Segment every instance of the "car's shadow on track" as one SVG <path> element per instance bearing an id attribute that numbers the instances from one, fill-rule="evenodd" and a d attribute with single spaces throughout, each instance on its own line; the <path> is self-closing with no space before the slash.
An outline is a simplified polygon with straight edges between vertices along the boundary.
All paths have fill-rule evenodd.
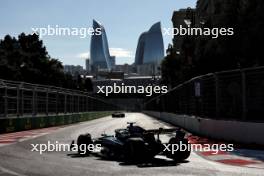
<path id="1" fill-rule="evenodd" d="M 80 158 L 89 157 L 89 155 L 81 155 L 77 153 L 71 153 L 66 155 L 69 156 L 72 158 Z"/>
<path id="2" fill-rule="evenodd" d="M 136 166 L 140 168 L 153 167 L 164 167 L 177 166 L 183 163 L 187 163 L 190 161 L 186 160 L 180 162 L 176 162 L 176 161 L 165 158 L 154 158 L 150 160 L 146 161 L 134 162 L 136 161 L 128 161 L 116 159 L 111 159 L 103 157 L 97 154 L 85 155 L 81 155 L 77 153 L 66 154 L 69 156 L 73 158 L 77 158 L 92 157 L 90 156 L 95 157 L 96 160 L 107 161 L 114 162 L 118 162 L 120 166 Z"/>
<path id="3" fill-rule="evenodd" d="M 159 158 L 155 158 L 150 161 L 144 162 L 120 162 L 119 165 L 124 166 L 136 165 L 136 166 L 140 168 L 153 167 L 164 167 L 177 166 L 183 163 L 188 163 L 189 161 L 176 162 L 172 160 L 163 159 Z"/>

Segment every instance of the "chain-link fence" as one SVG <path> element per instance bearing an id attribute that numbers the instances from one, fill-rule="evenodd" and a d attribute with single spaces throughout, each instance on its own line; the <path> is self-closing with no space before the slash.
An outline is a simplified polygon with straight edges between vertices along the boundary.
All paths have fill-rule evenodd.
<path id="1" fill-rule="evenodd" d="M 74 113 L 96 111 L 110 111 L 119 109 L 120 108 L 107 102 L 99 98 L 92 97 L 88 93 L 79 91 L 41 85 L 17 82 L 12 81 L 0 80 L 0 118 L 20 116 L 28 115 L 36 116 L 40 115 L 61 114 Z"/>
<path id="2" fill-rule="evenodd" d="M 166 94 L 156 97 L 144 103 L 144 109 L 147 110 L 192 115 L 206 118 L 230 120 L 249 121 L 263 121 L 264 109 L 264 67 L 260 67 L 256 68 L 246 69 L 227 71 L 204 75 L 199 77 L 194 78 L 178 86 L 171 90 Z"/>

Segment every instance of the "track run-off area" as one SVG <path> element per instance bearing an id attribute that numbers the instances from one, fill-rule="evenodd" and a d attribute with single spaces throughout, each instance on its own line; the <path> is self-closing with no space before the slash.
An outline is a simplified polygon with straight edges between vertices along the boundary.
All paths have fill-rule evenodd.
<path id="1" fill-rule="evenodd" d="M 184 163 L 175 163 L 170 160 L 160 157 L 153 163 L 145 165 L 140 164 L 138 165 L 132 164 L 130 165 L 115 161 L 104 160 L 96 156 L 80 157 L 73 152 L 65 151 L 67 152 L 57 151 L 40 153 L 32 151 L 32 144 L 47 144 L 49 141 L 54 143 L 57 141 L 60 143 L 70 144 L 72 140 L 77 139 L 78 135 L 87 132 L 91 133 L 92 137 L 100 137 L 102 133 L 110 134 L 114 134 L 114 130 L 118 128 L 125 128 L 128 122 L 133 122 L 147 129 L 161 128 L 169 128 L 173 126 L 141 113 L 126 113 L 126 118 L 113 118 L 109 116 L 102 118 L 90 121 L 67 126 L 41 129 L 5 134 L 0 134 L 0 176 L 49 176 L 53 175 L 76 176 L 98 176 L 111 175 L 115 176 L 134 175 L 134 176 L 141 175 L 151 176 L 180 175 L 192 176 L 193 175 L 208 175 L 212 176 L 217 175 L 223 176 L 258 175 L 263 175 L 264 169 L 246 167 L 234 166 L 209 160 L 194 152 L 192 152 L 190 157 Z"/>

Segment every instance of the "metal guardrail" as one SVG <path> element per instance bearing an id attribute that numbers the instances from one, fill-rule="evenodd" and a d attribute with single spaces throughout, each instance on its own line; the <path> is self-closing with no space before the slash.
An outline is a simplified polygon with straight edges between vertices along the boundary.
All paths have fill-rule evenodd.
<path id="1" fill-rule="evenodd" d="M 21 82 L 10 81 L 4 80 L 0 80 L 0 118 L 13 117 L 19 117 L 27 115 L 33 116 L 55 114 L 63 114 L 84 112 L 95 111 L 108 111 L 117 110 L 118 107 L 107 102 L 99 98 L 92 97 L 86 92 L 55 87 L 42 85 L 32 84 Z"/>
<path id="2" fill-rule="evenodd" d="M 213 119 L 237 120 L 242 121 L 264 121 L 263 114 L 264 116 L 264 67 L 254 68 L 228 71 L 213 73 L 197 77 L 190 80 L 174 88 L 167 93 L 154 98 L 144 103 L 144 109 L 150 111 L 156 111 L 190 115 Z"/>

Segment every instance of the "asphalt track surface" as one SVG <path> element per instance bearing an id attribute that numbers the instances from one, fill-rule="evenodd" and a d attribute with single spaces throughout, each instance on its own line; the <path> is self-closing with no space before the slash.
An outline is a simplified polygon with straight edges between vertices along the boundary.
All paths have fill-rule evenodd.
<path id="1" fill-rule="evenodd" d="M 171 125 L 156 120 L 146 115 L 139 113 L 128 113 L 125 118 L 118 118 L 114 119 L 108 116 L 108 117 L 81 123 L 58 129 L 46 135 L 20 142 L 11 145 L 0 147 L 0 176 L 61 176 L 95 176 L 112 175 L 117 176 L 132 175 L 136 176 L 141 175 L 151 176 L 158 175 L 162 176 L 173 175 L 184 175 L 188 176 L 197 175 L 208 175 L 212 176 L 217 175 L 225 176 L 250 175 L 263 175 L 263 170 L 250 168 L 233 166 L 212 162 L 200 157 L 193 152 L 187 162 L 176 164 L 170 160 L 158 159 L 154 162 L 147 165 L 128 165 L 115 161 L 111 161 L 103 160 L 96 156 L 82 157 L 76 157 L 73 152 L 48 152 L 41 155 L 37 152 L 32 152 L 31 144 L 45 144 L 49 141 L 53 142 L 58 141 L 61 143 L 70 143 L 72 139 L 76 139 L 79 134 L 87 132 L 91 133 L 93 137 L 98 137 L 103 133 L 109 133 L 113 134 L 116 128 L 122 128 L 127 126 L 126 122 L 137 122 L 137 124 L 149 129 L 161 127 L 167 128 Z"/>

